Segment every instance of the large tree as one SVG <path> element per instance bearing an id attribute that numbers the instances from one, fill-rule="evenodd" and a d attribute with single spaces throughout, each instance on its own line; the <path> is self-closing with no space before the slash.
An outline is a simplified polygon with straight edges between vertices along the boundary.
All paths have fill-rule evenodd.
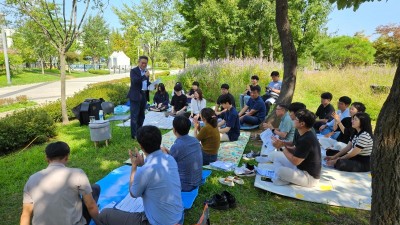
<path id="1" fill-rule="evenodd" d="M 370 224 L 400 224 L 400 153 L 400 142 L 399 138 L 400 130 L 400 104 L 397 102 L 400 97 L 400 58 L 397 58 L 398 65 L 390 92 L 383 106 L 379 115 L 374 133 L 374 144 L 371 158 L 372 162 L 371 166 L 372 180 L 372 203 Z M 329 0 L 332 2 L 336 2 L 339 9 L 354 7 L 354 11 L 364 2 L 372 0 Z"/>
<path id="2" fill-rule="evenodd" d="M 102 0 L 87 0 L 83 1 L 75 0 L 66 1 L 66 0 L 61 1 L 52 0 L 54 1 L 40 0 L 31 1 L 21 0 L 9 0 L 5 3 L 11 8 L 15 8 L 21 15 L 28 17 L 36 23 L 47 39 L 47 41 L 57 49 L 59 55 L 60 65 L 61 95 L 61 103 L 62 119 L 64 124 L 69 123 L 68 118 L 66 102 L 66 72 L 66 54 L 75 40 L 81 32 L 81 27 L 91 4 L 95 7 L 100 8 L 103 6 Z"/>
<path id="3" fill-rule="evenodd" d="M 101 15 L 97 15 L 93 17 L 91 15 L 83 26 L 83 33 L 82 37 L 83 43 L 83 52 L 85 56 L 91 56 L 94 63 L 100 63 L 100 58 L 102 57 L 106 58 L 109 52 L 108 45 L 109 35 L 110 31 L 106 22 Z"/>
<path id="4" fill-rule="evenodd" d="M 376 50 L 375 57 L 376 62 L 381 63 L 385 63 L 396 64 L 400 56 L 400 25 L 388 24 L 389 25 L 384 25 L 376 27 L 376 32 L 381 35 L 374 42 L 374 46 Z"/>

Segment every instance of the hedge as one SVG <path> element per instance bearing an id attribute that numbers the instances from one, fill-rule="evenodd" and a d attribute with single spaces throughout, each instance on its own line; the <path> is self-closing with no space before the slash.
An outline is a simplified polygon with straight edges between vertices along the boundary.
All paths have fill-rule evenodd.
<path id="1" fill-rule="evenodd" d="M 105 75 L 110 74 L 109 70 L 99 70 L 89 69 L 88 72 L 92 74 L 94 74 Z"/>
<path id="2" fill-rule="evenodd" d="M 16 112 L 1 119 L 0 120 L 0 155 L 2 155 L 9 152 L 25 146 L 31 143 L 34 144 L 44 143 L 50 138 L 56 136 L 56 127 L 54 122 L 51 117 L 47 114 L 45 110 L 40 108 L 33 108 L 20 111 Z"/>

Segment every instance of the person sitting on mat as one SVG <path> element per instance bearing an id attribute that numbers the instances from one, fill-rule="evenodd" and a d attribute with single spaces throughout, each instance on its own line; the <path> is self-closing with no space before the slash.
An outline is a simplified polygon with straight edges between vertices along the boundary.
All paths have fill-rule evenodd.
<path id="1" fill-rule="evenodd" d="M 337 169 L 342 171 L 353 172 L 366 172 L 370 171 L 370 156 L 372 151 L 373 143 L 373 139 L 371 121 L 370 116 L 366 113 L 361 112 L 356 114 L 352 117 L 352 127 L 354 130 L 350 140 L 347 146 L 342 149 L 334 155 L 325 157 L 326 162 L 328 166 L 332 166 Z"/>
<path id="2" fill-rule="evenodd" d="M 170 114 L 173 115 L 183 115 L 186 113 L 187 105 L 187 97 L 183 94 L 182 93 L 182 88 L 181 84 L 177 84 L 174 88 L 175 95 L 172 97 L 171 102 L 172 109 Z"/>
<path id="3" fill-rule="evenodd" d="M 288 107 L 287 106 L 282 104 L 278 104 L 275 112 L 277 117 L 282 119 L 281 120 L 281 121 L 278 128 L 274 128 L 270 122 L 266 123 L 263 123 L 263 128 L 266 129 L 271 129 L 271 130 L 274 135 L 278 135 L 280 139 L 285 141 L 292 142 L 293 140 L 294 135 L 295 131 L 294 124 L 293 120 L 292 120 L 288 111 Z"/>
<path id="4" fill-rule="evenodd" d="M 233 107 L 236 108 L 235 102 L 235 98 L 234 97 L 229 91 L 229 85 L 225 83 L 221 85 L 221 94 L 218 98 L 216 103 L 215 110 L 216 115 L 220 118 L 224 118 L 223 113 L 225 112 L 221 104 L 220 100 L 222 96 L 226 94 L 230 96 Z"/>
<path id="5" fill-rule="evenodd" d="M 261 90 L 260 86 L 256 85 L 258 86 L 252 86 L 251 89 L 251 98 L 239 113 L 239 117 L 241 125 L 242 124 L 254 125 L 258 125 L 260 124 L 264 121 L 266 114 L 266 109 L 265 104 L 261 97 L 259 96 Z"/>
<path id="6" fill-rule="evenodd" d="M 314 125 L 314 129 L 318 131 L 320 127 L 321 126 L 332 120 L 331 116 L 334 111 L 335 113 L 335 111 L 334 107 L 330 104 L 333 97 L 333 95 L 329 92 L 325 92 L 320 95 L 321 99 L 321 103 L 316 112 L 317 119 Z"/>
<path id="7" fill-rule="evenodd" d="M 150 109 L 152 111 L 160 112 L 168 109 L 169 101 L 169 96 L 167 92 L 163 83 L 159 83 L 158 86 L 157 91 L 154 96 L 153 98 L 154 106 L 151 106 Z"/>
<path id="8" fill-rule="evenodd" d="M 258 85 L 259 77 L 257 75 L 253 75 L 252 77 L 251 75 L 251 84 L 247 86 L 245 90 L 240 96 L 239 102 L 240 104 L 240 109 L 242 109 L 247 103 L 251 97 L 250 91 L 251 93 L 251 87 L 255 87 L 256 86 L 261 87 Z"/>
<path id="9" fill-rule="evenodd" d="M 180 178 L 182 191 L 187 192 L 191 191 L 196 188 L 201 184 L 203 159 L 202 154 L 201 147 L 199 142 L 196 138 L 189 135 L 188 134 L 191 127 L 191 121 L 187 118 L 183 116 L 176 116 L 173 121 L 173 132 L 177 139 L 175 141 L 170 150 L 164 147 L 160 147 L 164 152 L 173 156 L 176 161 L 178 165 L 179 174 Z"/>
<path id="10" fill-rule="evenodd" d="M 352 100 L 351 99 L 351 98 L 347 96 L 343 96 L 339 98 L 337 105 L 338 109 L 336 113 L 337 114 L 339 115 L 341 120 L 347 117 L 350 117 L 349 108 L 350 105 Z M 318 131 L 323 135 L 325 135 L 335 130 L 333 128 L 334 124 L 334 120 L 331 120 L 324 125 L 320 126 Z M 333 139 L 336 139 L 337 135 L 336 137 Z M 339 133 L 335 134 L 338 135 Z"/>
<path id="11" fill-rule="evenodd" d="M 195 81 L 192 83 L 192 87 L 189 91 L 187 95 L 186 94 L 188 104 L 191 103 L 191 100 L 196 97 L 194 95 L 195 91 L 197 91 L 198 90 L 200 85 L 199 82 Z"/>
<path id="12" fill-rule="evenodd" d="M 225 111 L 223 120 L 220 122 L 218 124 L 220 135 L 220 141 L 237 141 L 240 135 L 240 123 L 238 114 L 235 107 L 233 107 L 232 102 L 232 101 L 229 95 L 223 95 L 220 99 L 221 106 L 223 107 Z M 221 127 L 225 125 L 227 125 L 223 128 Z"/>
<path id="13" fill-rule="evenodd" d="M 220 144 L 220 134 L 218 128 L 218 120 L 217 116 L 214 111 L 210 108 L 205 108 L 201 110 L 200 115 L 201 120 L 203 121 L 205 126 L 202 128 L 200 128 L 200 124 L 196 119 L 194 122 L 194 136 L 201 142 L 203 159 L 203 165 L 208 165 L 212 162 L 217 161 L 217 157 Z"/>
<path id="14" fill-rule="evenodd" d="M 199 117 L 198 115 L 202 109 L 204 109 L 206 106 L 206 100 L 207 99 L 203 98 L 203 94 L 201 90 L 202 89 L 198 89 L 194 91 L 193 97 L 191 100 L 191 112 L 190 117 L 193 118 L 195 117 L 197 121 Z"/>
<path id="15" fill-rule="evenodd" d="M 176 82 L 174 86 L 175 87 L 177 85 L 181 85 L 179 86 L 183 87 L 182 84 L 180 82 Z M 172 96 L 176 95 L 175 94 L 175 90 L 172 90 L 171 97 L 172 99 Z M 182 94 L 185 94 L 185 92 L 182 87 L 181 93 L 182 91 Z"/>
<path id="16" fill-rule="evenodd" d="M 164 153 L 160 149 L 162 138 L 160 130 L 154 126 L 144 126 L 137 130 L 137 140 L 146 157 L 145 161 L 135 148 L 135 152 L 129 151 L 130 158 L 132 165 L 129 184 L 129 193 L 134 198 L 142 197 L 143 202 L 144 212 L 128 212 L 112 208 L 103 209 L 99 216 L 100 224 L 107 225 L 114 225 L 137 224 L 143 225 L 158 224 L 177 224 L 181 222 L 183 215 L 183 208 L 181 194 L 181 186 L 177 164 L 173 157 Z M 58 222 L 53 224 L 59 224 Z"/>
<path id="17" fill-rule="evenodd" d="M 288 148 L 283 148 L 283 154 L 276 155 L 274 162 L 274 167 L 275 175 L 272 179 L 273 183 L 277 185 L 286 185 L 292 183 L 301 186 L 308 187 L 312 187 L 318 184 L 319 182 L 321 171 L 321 152 L 319 143 L 316 137 L 311 130 L 315 121 L 315 115 L 310 111 L 306 109 L 301 109 L 296 113 L 296 117 L 294 121 L 295 128 L 298 130 L 300 136 L 297 140 L 296 146 L 292 149 Z"/>

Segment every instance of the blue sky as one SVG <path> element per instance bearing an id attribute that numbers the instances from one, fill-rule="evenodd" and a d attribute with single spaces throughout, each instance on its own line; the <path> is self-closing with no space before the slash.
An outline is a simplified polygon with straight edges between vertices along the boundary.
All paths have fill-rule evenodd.
<path id="1" fill-rule="evenodd" d="M 371 36 L 371 39 L 374 39 L 375 28 L 380 25 L 385 25 L 391 23 L 400 24 L 400 0 L 388 0 L 390 1 L 383 0 L 379 2 L 375 0 L 375 2 L 367 2 L 361 5 L 359 9 L 355 12 L 351 9 L 337 10 L 336 6 L 329 16 L 329 20 L 327 24 L 328 32 L 329 34 L 344 35 L 350 35 L 350 36 L 359 31 L 364 31 L 365 34 Z M 105 17 L 111 27 L 120 28 L 121 26 L 117 17 L 112 11 L 111 6 L 122 7 L 122 2 L 132 6 L 132 2 L 140 2 L 137 0 L 110 0 L 110 5 L 105 11 Z"/>

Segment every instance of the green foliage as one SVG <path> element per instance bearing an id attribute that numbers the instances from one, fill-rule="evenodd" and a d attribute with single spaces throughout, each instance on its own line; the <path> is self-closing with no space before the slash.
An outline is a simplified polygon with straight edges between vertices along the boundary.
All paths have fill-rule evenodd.
<path id="1" fill-rule="evenodd" d="M 156 77 L 160 77 L 169 76 L 170 75 L 170 71 L 164 71 L 156 73 Z"/>
<path id="2" fill-rule="evenodd" d="M 0 119 L 0 155 L 4 154 L 22 147 L 30 143 L 31 142 L 36 144 L 46 142 L 50 138 L 56 135 L 54 122 L 49 116 L 44 109 L 36 108 L 38 109 L 27 109 L 23 111 L 16 112 L 13 114 L 4 118 Z"/>
<path id="3" fill-rule="evenodd" d="M 389 24 L 389 25 L 380 26 L 376 28 L 376 32 L 381 36 L 375 40 L 373 44 L 376 50 L 375 57 L 375 61 L 378 63 L 389 63 L 393 65 L 397 64 L 400 57 L 400 25 Z"/>
<path id="4" fill-rule="evenodd" d="M 73 118 L 75 117 L 72 111 L 73 108 L 81 103 L 88 98 L 102 98 L 107 101 L 111 101 L 116 105 L 125 103 L 127 99 L 126 100 L 126 95 L 129 89 L 128 85 L 125 83 L 115 83 L 105 82 L 103 83 L 94 85 L 90 85 L 83 90 L 75 94 L 71 97 L 67 98 L 67 103 L 68 117 Z M 56 123 L 62 121 L 61 110 L 61 101 L 56 101 L 43 106 L 45 110 Z"/>
<path id="5" fill-rule="evenodd" d="M 88 72 L 92 74 L 97 74 L 104 75 L 109 74 L 111 73 L 107 70 L 99 70 L 89 69 Z"/>
<path id="6" fill-rule="evenodd" d="M 93 17 L 90 15 L 87 21 L 83 26 L 83 47 L 85 56 L 91 56 L 94 62 L 99 62 L 100 57 L 107 58 L 109 53 L 109 47 L 107 41 L 110 31 L 106 22 L 102 16 L 97 15 Z"/>
<path id="7" fill-rule="evenodd" d="M 13 75 L 20 72 L 21 70 L 20 66 L 23 62 L 23 58 L 18 54 L 14 53 L 8 53 L 9 62 L 11 73 L 11 75 Z M 1 69 L 0 70 L 0 74 L 6 74 L 5 68 L 5 64 L 4 55 L 2 52 L 0 55 L 0 65 Z"/>
<path id="8" fill-rule="evenodd" d="M 320 42 L 315 48 L 313 52 L 316 62 L 320 63 L 324 66 L 329 68 L 334 67 L 342 68 L 346 66 L 357 66 L 370 64 L 373 63 L 375 50 L 370 42 L 366 39 L 355 37 L 344 36 L 335 37 L 326 39 Z"/>
<path id="9" fill-rule="evenodd" d="M 362 3 L 367 2 L 375 1 L 373 0 L 329 0 L 330 3 L 336 3 L 339 10 L 340 9 L 349 8 L 353 7 L 353 10 L 356 11 Z M 376 1 L 380 1 L 382 0 L 378 0 Z"/>

